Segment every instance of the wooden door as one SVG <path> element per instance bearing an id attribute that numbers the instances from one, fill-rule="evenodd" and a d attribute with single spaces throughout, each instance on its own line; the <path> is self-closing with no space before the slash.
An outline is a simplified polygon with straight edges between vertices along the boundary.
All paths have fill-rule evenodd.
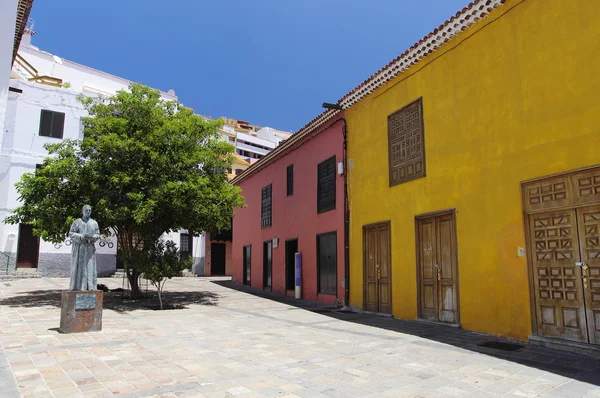
<path id="1" fill-rule="evenodd" d="M 19 229 L 18 246 L 16 268 L 38 268 L 39 248 L 39 237 L 33 236 L 33 228 L 31 225 L 23 224 L 19 224 Z"/>
<path id="2" fill-rule="evenodd" d="M 251 284 L 251 245 L 248 245 L 243 247 L 243 284 L 246 285 L 250 286 Z"/>
<path id="3" fill-rule="evenodd" d="M 582 267 L 575 266 L 580 260 L 576 210 L 568 209 L 529 215 L 529 229 L 532 255 L 534 292 L 536 303 L 536 314 L 538 334 L 543 336 L 560 338 L 573 341 L 584 342 L 588 341 L 586 322 L 582 271 Z"/>
<path id="4" fill-rule="evenodd" d="M 430 216 L 417 217 L 416 225 L 418 292 L 419 318 L 455 324 L 459 324 L 458 281 L 458 273 L 455 218 L 454 211 Z"/>
<path id="5" fill-rule="evenodd" d="M 363 232 L 364 272 L 364 308 L 368 311 L 392 314 L 392 309 L 391 294 L 392 290 L 391 273 L 391 252 L 390 243 L 391 239 L 390 226 L 390 222 L 363 227 Z"/>
<path id="6" fill-rule="evenodd" d="M 317 257 L 318 283 L 317 290 L 319 294 L 337 295 L 337 233 L 334 232 L 318 235 L 316 244 L 317 248 Z"/>
<path id="7" fill-rule="evenodd" d="M 587 324 L 588 339 L 590 344 L 600 344 L 600 205 L 579 208 L 577 211 L 580 253 L 581 259 L 580 265 L 576 267 L 583 277 L 584 293 Z M 583 318 L 580 323 L 586 323 Z"/>

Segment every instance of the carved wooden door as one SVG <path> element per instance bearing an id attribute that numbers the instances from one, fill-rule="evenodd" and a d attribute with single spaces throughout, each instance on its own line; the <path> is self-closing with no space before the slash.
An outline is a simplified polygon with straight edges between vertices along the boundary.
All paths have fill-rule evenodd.
<path id="1" fill-rule="evenodd" d="M 459 323 L 458 293 L 458 277 L 457 252 L 455 230 L 455 217 L 453 211 L 443 214 L 427 217 L 417 218 L 417 251 L 419 294 L 419 317 L 423 319 L 452 323 Z"/>
<path id="2" fill-rule="evenodd" d="M 569 209 L 542 213 L 529 216 L 530 241 L 533 245 L 533 272 L 538 332 L 541 336 L 555 337 L 573 341 L 584 342 L 588 341 L 586 322 L 582 273 L 582 268 L 576 265 L 580 260 L 576 210 Z"/>
<path id="3" fill-rule="evenodd" d="M 594 344 L 600 344 L 600 232 L 600 205 L 585 207 L 577 209 L 577 214 L 579 234 L 579 244 L 581 260 L 578 268 L 582 275 L 583 280 L 587 327 L 589 343 Z"/>
<path id="4" fill-rule="evenodd" d="M 390 223 L 386 223 L 365 227 L 364 230 L 363 242 L 364 258 L 364 308 L 369 311 L 391 314 L 392 310 L 391 295 L 392 288 L 391 276 Z"/>

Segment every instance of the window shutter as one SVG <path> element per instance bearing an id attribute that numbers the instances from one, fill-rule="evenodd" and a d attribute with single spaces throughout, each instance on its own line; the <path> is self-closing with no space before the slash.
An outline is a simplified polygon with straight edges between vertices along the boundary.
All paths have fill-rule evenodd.
<path id="1" fill-rule="evenodd" d="M 336 174 L 336 160 L 334 156 L 322 162 L 318 166 L 317 177 L 318 181 L 317 192 L 317 207 L 318 213 L 320 213 L 335 209 L 336 201 L 336 182 L 335 178 Z"/>
<path id="2" fill-rule="evenodd" d="M 392 186 L 415 179 L 426 176 L 425 165 L 424 130 L 422 103 L 422 97 L 398 111 L 388 117 L 388 140 L 389 162 L 389 184 Z"/>
<path id="3" fill-rule="evenodd" d="M 63 138 L 64 123 L 65 119 L 65 114 L 63 113 L 57 112 L 53 112 L 52 134 L 51 136 L 55 138 Z"/>
<path id="4" fill-rule="evenodd" d="M 272 201 L 272 185 L 270 184 L 262 189 L 261 202 L 262 206 L 261 207 L 261 228 L 271 227 L 272 223 L 272 207 L 271 209 Z"/>

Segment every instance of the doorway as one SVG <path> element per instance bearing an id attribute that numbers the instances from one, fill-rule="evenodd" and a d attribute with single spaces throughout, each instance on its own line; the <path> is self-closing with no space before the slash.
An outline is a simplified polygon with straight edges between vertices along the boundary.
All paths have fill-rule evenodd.
<path id="1" fill-rule="evenodd" d="M 368 311 L 391 314 L 392 310 L 391 294 L 392 290 L 391 267 L 391 224 L 388 220 L 387 222 L 364 226 L 363 229 L 363 261 L 364 297 L 363 301 L 364 308 Z"/>
<path id="2" fill-rule="evenodd" d="M 224 276 L 226 272 L 226 266 L 225 268 L 226 258 L 226 243 L 211 243 L 211 276 Z"/>
<path id="3" fill-rule="evenodd" d="M 272 241 L 270 240 L 263 243 L 263 289 L 272 290 Z"/>
<path id="4" fill-rule="evenodd" d="M 248 245 L 243 247 L 243 284 L 249 286 L 251 286 L 251 245 Z"/>
<path id="5" fill-rule="evenodd" d="M 298 251 L 298 238 L 294 239 L 290 239 L 285 242 L 285 262 L 286 290 L 295 290 L 295 255 Z"/>
<path id="6" fill-rule="evenodd" d="M 582 343 L 600 345 L 600 167 L 595 167 L 564 173 L 523 183 L 523 194 L 528 255 L 534 333 L 542 337 L 555 338 Z"/>
<path id="7" fill-rule="evenodd" d="M 456 232 L 455 211 L 451 210 L 416 217 L 417 274 L 418 278 L 418 316 L 422 319 L 442 322 L 450 324 L 459 324 L 458 277 L 458 270 Z"/>
<path id="8" fill-rule="evenodd" d="M 33 235 L 33 227 L 30 225 L 20 223 L 19 226 L 19 231 L 17 255 L 16 268 L 38 268 L 39 248 L 39 243 L 40 245 L 39 237 Z"/>

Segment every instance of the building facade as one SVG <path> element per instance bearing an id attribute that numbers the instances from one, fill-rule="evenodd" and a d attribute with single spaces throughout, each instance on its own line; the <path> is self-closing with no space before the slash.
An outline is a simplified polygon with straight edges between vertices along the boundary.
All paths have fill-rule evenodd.
<path id="1" fill-rule="evenodd" d="M 256 126 L 244 121 L 222 117 L 224 124 L 220 131 L 222 137 L 235 147 L 232 166 L 228 171 L 228 178 L 231 180 L 242 174 L 249 167 L 267 155 L 273 150 L 278 147 L 280 143 L 290 137 L 290 133 L 267 127 Z M 200 260 L 198 269 L 202 269 L 203 273 L 197 275 L 214 276 L 232 276 L 232 230 L 212 234 L 207 231 L 201 235 L 199 243 L 202 247 Z"/>
<path id="2" fill-rule="evenodd" d="M 299 252 L 302 258 L 301 279 L 301 296 L 305 299 L 331 304 L 344 303 L 344 222 L 345 204 L 343 167 L 337 164 L 343 164 L 343 132 L 344 121 L 341 114 L 334 118 L 302 129 L 231 182 L 241 187 L 247 207 L 236 209 L 233 220 L 232 275 L 237 283 L 286 295 L 294 295 L 295 283 L 294 255 Z"/>
<path id="3" fill-rule="evenodd" d="M 354 307 L 392 314 L 402 319 L 424 319 L 524 341 L 530 339 L 550 343 L 600 344 L 600 102 L 594 99 L 600 87 L 600 54 L 594 50 L 600 37 L 600 3 L 581 0 L 510 0 L 474 2 L 339 101 L 347 110 L 349 148 L 350 248 L 350 304 Z"/>

